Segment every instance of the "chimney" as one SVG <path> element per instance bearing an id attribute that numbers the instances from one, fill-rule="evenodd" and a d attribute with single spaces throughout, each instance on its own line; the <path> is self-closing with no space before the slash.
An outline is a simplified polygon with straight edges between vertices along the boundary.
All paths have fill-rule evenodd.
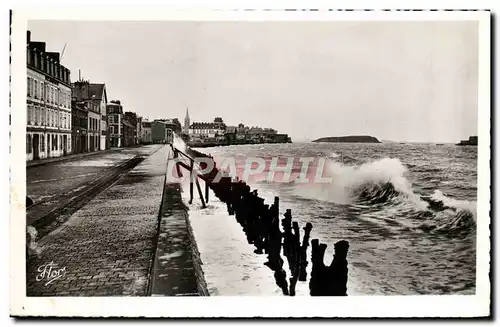
<path id="1" fill-rule="evenodd" d="M 60 58 L 60 54 L 57 52 L 47 52 L 46 54 L 52 59 L 56 61 L 57 62 L 61 61 L 59 60 Z"/>
<path id="2" fill-rule="evenodd" d="M 31 31 L 28 30 L 27 33 L 27 44 L 29 45 L 31 42 Z"/>
<path id="3" fill-rule="evenodd" d="M 39 51 L 41 52 L 45 52 L 46 50 L 46 44 L 45 42 L 41 42 L 35 41 L 36 42 L 31 42 L 31 47 L 35 48 Z"/>

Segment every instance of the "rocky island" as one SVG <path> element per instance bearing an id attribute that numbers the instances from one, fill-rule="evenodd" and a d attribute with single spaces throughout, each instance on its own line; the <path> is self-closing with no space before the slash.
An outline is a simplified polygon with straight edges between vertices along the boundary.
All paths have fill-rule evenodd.
<path id="1" fill-rule="evenodd" d="M 350 136 L 332 137 L 328 137 L 320 138 L 316 140 L 312 141 L 313 142 L 321 142 L 342 143 L 381 143 L 378 139 L 372 136 L 366 136 L 363 135 L 359 136 Z"/>
<path id="2" fill-rule="evenodd" d="M 469 145 L 476 146 L 478 145 L 478 137 L 476 136 L 470 136 L 468 140 L 462 140 L 456 145 L 463 146 Z"/>

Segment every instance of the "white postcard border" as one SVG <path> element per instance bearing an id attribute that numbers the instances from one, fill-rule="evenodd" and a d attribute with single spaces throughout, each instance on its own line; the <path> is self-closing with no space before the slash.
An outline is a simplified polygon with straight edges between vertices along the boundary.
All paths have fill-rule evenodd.
<path id="1" fill-rule="evenodd" d="M 11 158 L 10 277 L 10 311 L 12 315 L 49 316 L 96 316 L 161 317 L 463 317 L 486 316 L 490 314 L 490 283 L 489 279 L 490 259 L 490 165 L 490 13 L 486 11 L 389 11 L 321 11 L 317 12 L 299 11 L 224 11 L 202 10 L 176 11 L 150 7 L 100 7 L 98 11 L 88 7 L 76 8 L 45 7 L 15 10 L 12 27 L 12 93 Z M 49 298 L 35 297 L 26 297 L 25 272 L 25 203 L 26 185 L 25 150 L 25 121 L 26 67 L 25 60 L 26 28 L 28 19 L 134 20 L 199 20 L 224 21 L 245 20 L 249 21 L 320 20 L 477 20 L 479 24 L 479 49 L 478 136 L 480 141 L 478 149 L 478 194 L 476 295 L 424 296 L 351 296 L 338 298 L 286 297 L 95 297 L 53 297 Z"/>

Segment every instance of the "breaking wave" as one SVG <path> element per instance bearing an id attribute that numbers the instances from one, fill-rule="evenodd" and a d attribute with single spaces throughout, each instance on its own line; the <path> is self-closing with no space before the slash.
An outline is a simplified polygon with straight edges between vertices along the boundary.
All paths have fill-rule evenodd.
<path id="1" fill-rule="evenodd" d="M 475 227 L 476 211 L 476 202 L 454 199 L 443 194 L 440 190 L 436 190 L 429 196 L 417 194 L 407 176 L 408 170 L 400 160 L 395 158 L 385 158 L 380 160 L 357 165 L 346 165 L 333 161 L 328 161 L 325 167 L 324 175 L 332 178 L 332 182 L 328 184 L 319 184 L 312 188 L 296 188 L 296 195 L 344 205 L 349 204 L 379 210 L 381 216 L 398 213 L 398 219 L 415 219 L 419 221 L 418 227 L 423 230 L 435 232 L 451 232 L 465 230 L 469 231 Z"/>

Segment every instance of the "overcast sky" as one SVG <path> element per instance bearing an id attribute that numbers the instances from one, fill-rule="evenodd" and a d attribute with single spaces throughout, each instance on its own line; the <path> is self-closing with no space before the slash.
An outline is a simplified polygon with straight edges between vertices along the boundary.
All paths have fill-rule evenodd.
<path id="1" fill-rule="evenodd" d="M 383 140 L 406 141 L 455 142 L 477 133 L 478 36 L 477 23 L 472 21 L 440 22 L 134 22 L 30 21 L 28 25 L 34 40 L 47 42 L 47 51 L 61 51 L 67 42 L 62 63 L 71 70 L 71 81 L 78 80 L 78 68 L 84 78 L 96 83 L 106 83 L 109 100 L 120 99 L 126 110 L 134 111 L 150 119 L 178 117 L 183 122 L 187 106 L 192 121 L 212 121 L 215 116 L 221 116 L 228 125 L 244 124 L 272 127 L 290 135 L 294 142 L 321 137 L 362 134 L 371 135 Z"/>

